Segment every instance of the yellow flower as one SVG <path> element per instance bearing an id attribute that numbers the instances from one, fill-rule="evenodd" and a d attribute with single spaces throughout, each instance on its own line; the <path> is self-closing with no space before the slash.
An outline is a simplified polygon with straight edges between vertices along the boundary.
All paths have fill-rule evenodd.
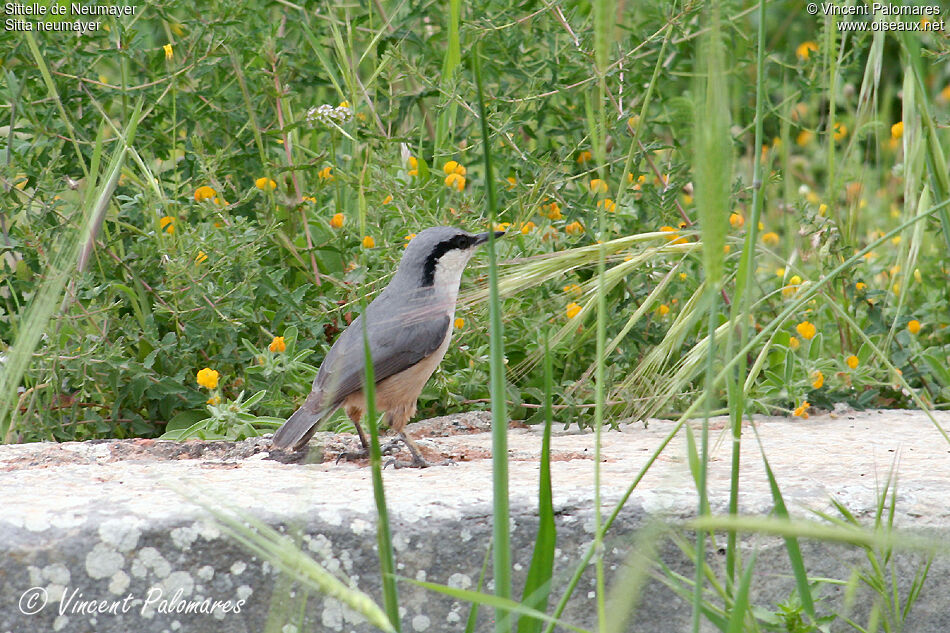
<path id="1" fill-rule="evenodd" d="M 215 190 L 209 186 L 205 185 L 198 187 L 195 191 L 194 196 L 195 202 L 202 202 L 203 200 L 210 199 L 214 198 L 217 194 Z"/>
<path id="2" fill-rule="evenodd" d="M 213 405 L 215 405 L 220 404 L 221 400 L 220 396 L 218 395 L 214 395 L 212 396 L 206 400 L 206 404 Z"/>
<path id="3" fill-rule="evenodd" d="M 627 122 L 630 127 L 635 130 L 639 124 L 640 120 L 640 116 L 639 115 L 635 115 L 631 117 L 630 117 Z"/>
<path id="4" fill-rule="evenodd" d="M 592 179 L 589 184 L 589 188 L 592 193 L 606 193 L 608 189 L 607 183 L 601 179 Z"/>
<path id="5" fill-rule="evenodd" d="M 857 282 L 855 285 L 855 289 L 859 292 L 863 292 L 867 290 L 867 284 L 863 282 Z"/>
<path id="6" fill-rule="evenodd" d="M 658 314 L 662 317 L 666 316 L 670 311 L 670 307 L 665 304 L 660 304 L 660 305 L 657 310 Z"/>
<path id="7" fill-rule="evenodd" d="M 195 258 L 195 264 L 199 264 L 203 263 L 208 260 L 208 256 L 206 255 L 204 251 L 199 251 L 197 256 Z"/>
<path id="8" fill-rule="evenodd" d="M 286 351 L 286 346 L 284 337 L 280 336 L 273 338 L 268 348 L 272 352 L 277 353 L 281 353 Z"/>
<path id="9" fill-rule="evenodd" d="M 463 176 L 466 174 L 466 168 L 456 161 L 452 160 L 447 162 L 446 162 L 443 168 L 444 173 L 448 175 L 453 174 L 457 174 Z"/>
<path id="10" fill-rule="evenodd" d="M 322 180 L 331 181 L 335 179 L 334 175 L 332 173 L 332 166 L 326 166 L 318 172 L 318 177 Z"/>
<path id="11" fill-rule="evenodd" d="M 562 290 L 566 293 L 571 294 L 577 297 L 581 296 L 582 292 L 582 288 L 578 284 L 574 283 L 570 284 L 564 286 Z"/>
<path id="12" fill-rule="evenodd" d="M 527 234 L 533 231 L 536 227 L 535 223 L 531 221 L 523 224 L 520 230 L 522 234 Z"/>
<path id="13" fill-rule="evenodd" d="M 542 210 L 541 214 L 547 217 L 552 220 L 558 220 L 563 219 L 563 214 L 562 216 L 561 210 L 557 202 L 551 202 L 547 204 L 542 206 Z M 547 210 L 545 213 L 545 209 Z"/>
<path id="14" fill-rule="evenodd" d="M 166 60 L 171 60 L 173 57 L 173 48 L 171 42 L 163 46 L 165 56 Z"/>
<path id="15" fill-rule="evenodd" d="M 592 153 L 586 150 L 579 153 L 576 160 L 577 164 L 583 164 L 590 161 L 592 158 Z"/>
<path id="16" fill-rule="evenodd" d="M 680 237 L 677 231 L 674 227 L 670 226 L 663 226 L 658 229 L 662 232 L 667 232 L 671 234 L 668 238 L 665 238 L 673 244 L 680 244 L 688 242 L 685 237 Z"/>
<path id="17" fill-rule="evenodd" d="M 456 318 L 454 321 L 454 327 L 457 329 L 461 329 L 463 328 L 465 324 L 465 320 L 462 318 Z"/>
<path id="18" fill-rule="evenodd" d="M 807 411 L 811 404 L 804 400 L 801 405 L 795 409 L 793 414 L 795 417 L 799 417 L 803 419 L 808 419 L 809 415 Z"/>
<path id="19" fill-rule="evenodd" d="M 849 355 L 845 360 L 848 367 L 853 370 L 857 368 L 859 364 L 859 360 L 857 356 L 853 355 Z"/>
<path id="20" fill-rule="evenodd" d="M 808 321 L 803 321 L 796 326 L 797 333 L 807 340 L 811 340 L 817 332 L 816 326 Z"/>
<path id="21" fill-rule="evenodd" d="M 779 278 L 784 278 L 786 271 L 787 270 L 783 267 L 778 267 L 775 272 L 776 276 L 781 277 Z"/>
<path id="22" fill-rule="evenodd" d="M 259 189 L 263 191 L 272 191 L 276 189 L 277 183 L 273 180 L 266 177 L 262 177 L 255 180 L 255 186 Z"/>
<path id="23" fill-rule="evenodd" d="M 891 135 L 893 139 L 900 139 L 903 134 L 904 125 L 902 121 L 899 121 L 891 126 Z"/>
<path id="24" fill-rule="evenodd" d="M 215 196 L 213 199 L 214 204 L 220 206 L 226 206 L 229 204 L 225 199 Z"/>
<path id="25" fill-rule="evenodd" d="M 782 293 L 783 297 L 787 298 L 793 296 L 797 291 L 799 286 L 802 282 L 802 280 L 798 275 L 794 275 L 788 279 L 789 284 L 782 288 Z"/>
<path id="26" fill-rule="evenodd" d="M 343 100 L 338 106 L 340 108 L 349 108 L 350 106 L 349 102 L 347 100 Z"/>
<path id="27" fill-rule="evenodd" d="M 912 335 L 916 335 L 920 332 L 921 328 L 921 324 L 918 320 L 914 319 L 914 320 L 909 321 L 907 325 L 907 329 Z"/>
<path id="28" fill-rule="evenodd" d="M 383 199 L 382 204 L 387 205 L 385 204 L 389 204 L 394 201 L 392 200 L 394 199 L 392 195 L 388 195 Z"/>
<path id="29" fill-rule="evenodd" d="M 795 141 L 798 146 L 803 147 L 809 144 L 812 139 L 814 135 L 810 130 L 801 130 L 797 136 Z"/>
<path id="30" fill-rule="evenodd" d="M 799 59 L 804 60 L 808 60 L 810 56 L 811 52 L 816 52 L 819 50 L 816 42 L 812 41 L 805 41 L 796 48 L 796 54 Z"/>
<path id="31" fill-rule="evenodd" d="M 465 177 L 458 173 L 453 172 L 445 177 L 445 185 L 450 188 L 454 188 L 459 192 L 463 191 L 466 182 Z"/>
<path id="32" fill-rule="evenodd" d="M 566 315 L 568 319 L 572 319 L 581 311 L 581 307 L 575 302 L 571 302 L 566 309 Z"/>
<path id="33" fill-rule="evenodd" d="M 316 204 L 317 201 L 315 197 L 309 196 L 302 196 L 302 201 L 307 202 L 312 204 Z"/>
<path id="34" fill-rule="evenodd" d="M 549 226 L 542 235 L 542 241 L 556 240 L 559 236 L 558 230 L 554 226 Z"/>
<path id="35" fill-rule="evenodd" d="M 824 382 L 824 376 L 821 371 L 815 370 L 811 375 L 812 382 L 811 383 L 813 389 L 819 389 L 823 386 Z"/>
<path id="36" fill-rule="evenodd" d="M 682 281 L 686 281 L 688 277 L 687 273 L 683 272 L 681 273 L 679 273 L 679 279 Z"/>
<path id="37" fill-rule="evenodd" d="M 834 128 L 834 132 L 833 136 L 835 141 L 841 141 L 847 136 L 848 132 L 847 126 L 840 122 L 836 122 Z"/>
<path id="38" fill-rule="evenodd" d="M 789 347 L 792 351 L 797 350 L 800 346 L 800 341 L 795 337 L 790 337 L 789 342 Z"/>
<path id="39" fill-rule="evenodd" d="M 729 222 L 732 227 L 736 229 L 741 228 L 744 224 L 744 219 L 742 215 L 738 213 L 732 212 L 729 218 Z"/>
<path id="40" fill-rule="evenodd" d="M 184 30 L 182 24 L 175 22 L 170 23 L 170 28 L 173 34 L 180 37 L 184 35 Z"/>
<path id="41" fill-rule="evenodd" d="M 922 275 L 919 269 L 920 268 L 916 268 L 913 273 L 914 278 L 917 283 L 921 283 L 922 281 Z"/>
<path id="42" fill-rule="evenodd" d="M 339 229 L 343 226 L 345 218 L 343 213 L 337 213 L 331 218 L 330 225 L 332 228 Z"/>
<path id="43" fill-rule="evenodd" d="M 506 178 L 506 180 L 508 184 L 506 188 L 511 191 L 517 185 L 517 181 L 515 177 L 511 176 L 510 176 Z"/>
<path id="44" fill-rule="evenodd" d="M 375 239 L 371 236 L 364 236 L 362 243 L 363 248 L 370 249 L 375 247 Z"/>
<path id="45" fill-rule="evenodd" d="M 217 387 L 219 379 L 219 372 L 215 370 L 206 367 L 198 371 L 196 379 L 198 384 L 208 389 L 214 389 Z"/>
<path id="46" fill-rule="evenodd" d="M 510 228 L 511 224 L 510 222 L 503 222 L 498 224 L 497 224 L 494 229 L 496 231 L 500 231 L 505 232 Z"/>
<path id="47" fill-rule="evenodd" d="M 823 203 L 819 205 L 819 207 L 818 211 L 820 216 L 825 216 L 827 211 L 827 204 Z"/>
<path id="48" fill-rule="evenodd" d="M 584 232 L 584 228 L 582 224 L 578 221 L 574 221 L 564 227 L 565 232 L 572 235 L 575 234 L 579 234 Z"/>
<path id="49" fill-rule="evenodd" d="M 779 242 L 779 237 L 777 233 L 773 232 L 767 232 L 762 235 L 762 239 L 763 243 L 769 246 L 776 246 Z"/>
<path id="50" fill-rule="evenodd" d="M 409 156 L 407 161 L 410 168 L 410 169 L 414 170 L 418 169 L 418 162 L 417 158 L 413 156 Z"/>
<path id="51" fill-rule="evenodd" d="M 170 216 L 165 216 L 160 218 L 159 222 L 161 229 L 165 230 L 167 233 L 172 234 L 174 233 L 174 226 L 175 218 Z"/>
<path id="52" fill-rule="evenodd" d="M 597 206 L 605 208 L 609 212 L 616 212 L 616 203 L 612 199 L 606 198 L 597 202 Z"/>

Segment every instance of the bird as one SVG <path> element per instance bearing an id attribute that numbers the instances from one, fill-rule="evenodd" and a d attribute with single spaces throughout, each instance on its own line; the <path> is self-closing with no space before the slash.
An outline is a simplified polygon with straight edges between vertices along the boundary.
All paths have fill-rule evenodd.
<path id="1" fill-rule="evenodd" d="M 360 425 L 360 420 L 367 408 L 363 387 L 365 378 L 365 360 L 363 326 L 365 321 L 374 377 L 376 410 L 386 412 L 390 430 L 398 434 L 412 455 L 412 467 L 428 466 L 415 443 L 404 433 L 405 426 L 416 412 L 418 398 L 424 386 L 446 354 L 452 335 L 457 298 L 464 268 L 478 247 L 489 240 L 489 232 L 473 234 L 451 226 L 434 226 L 421 231 L 409 242 L 391 281 L 357 318 L 353 320 L 333 344 L 319 368 L 310 393 L 300 408 L 287 419 L 274 435 L 272 445 L 275 449 L 297 451 L 305 446 L 320 424 L 341 407 L 355 425 L 362 447 L 357 455 L 366 456 L 368 449 L 367 437 Z M 503 237 L 505 231 L 493 231 L 496 238 Z"/>

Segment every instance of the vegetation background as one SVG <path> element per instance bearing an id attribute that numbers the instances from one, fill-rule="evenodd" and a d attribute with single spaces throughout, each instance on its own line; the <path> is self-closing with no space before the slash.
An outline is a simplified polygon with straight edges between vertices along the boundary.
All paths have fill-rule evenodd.
<path id="1" fill-rule="evenodd" d="M 699 2 L 616 5 L 606 78 L 604 154 L 595 151 L 596 87 L 591 5 L 490 2 L 478 10 L 455 3 L 207 3 L 196 13 L 182 3 L 158 1 L 85 34 L 3 32 L 3 268 L 0 333 L 5 351 L 28 326 L 42 329 L 22 379 L 5 381 L 7 440 L 151 436 L 203 417 L 210 394 L 195 381 L 202 367 L 219 372 L 218 398 L 266 390 L 252 412 L 281 417 L 292 411 L 308 389 L 309 372 L 354 313 L 360 285 L 383 286 L 413 231 L 439 223 L 483 231 L 487 224 L 484 173 L 469 53 L 481 41 L 486 59 L 486 97 L 499 193 L 499 219 L 512 233 L 499 247 L 503 283 L 508 392 L 513 417 L 532 418 L 540 399 L 540 331 L 556 329 L 553 373 L 565 423 L 588 424 L 594 355 L 593 276 L 598 209 L 608 210 L 604 239 L 672 231 L 611 249 L 607 328 L 610 416 L 677 413 L 696 396 L 697 365 L 689 354 L 708 332 L 695 310 L 704 274 L 695 244 L 694 162 L 703 159 L 693 135 L 698 37 L 704 32 Z M 877 238 L 943 200 L 950 82 L 945 33 L 879 35 L 838 31 L 841 20 L 807 16 L 800 2 L 772 2 L 767 11 L 762 147 L 754 146 L 756 13 L 754 5 L 726 1 L 722 36 L 729 54 L 727 103 L 735 171 L 732 179 L 722 280 L 724 300 L 731 298 L 745 235 L 754 231 L 755 265 L 745 316 L 758 332 L 805 289 Z M 780 323 L 748 357 L 760 362 L 746 393 L 754 410 L 806 414 L 807 406 L 912 406 L 904 381 L 934 406 L 949 403 L 947 231 L 945 208 L 879 243 Z M 421 397 L 422 416 L 473 408 L 487 399 L 487 327 L 478 293 L 467 292 L 450 355 Z M 92 228 L 51 320 L 23 321 L 24 311 L 87 222 Z M 104 170 L 134 112 L 138 126 L 114 187 L 104 187 Z M 750 226 L 753 164 L 761 160 L 763 203 L 757 226 Z M 297 331 L 293 353 L 267 350 L 292 327 Z M 474 265 L 464 288 L 484 287 L 484 269 Z M 96 190 L 108 194 L 96 216 L 86 207 Z"/>
<path id="2" fill-rule="evenodd" d="M 806 416 L 816 406 L 947 408 L 950 398 L 949 169 L 950 69 L 946 31 L 888 32 L 842 28 L 851 18 L 808 14 L 803 2 L 596 2 L 492 1 L 481 3 L 379 0 L 371 3 L 209 2 L 199 7 L 176 1 L 141 3 L 132 16 L 102 18 L 101 28 L 81 35 L 5 29 L 0 36 L 3 72 L 0 111 L 0 255 L 0 438 L 7 442 L 144 436 L 236 438 L 268 431 L 299 404 L 323 352 L 358 311 L 362 288 L 381 289 L 414 231 L 445 223 L 476 231 L 500 224 L 511 234 L 497 244 L 498 285 L 488 285 L 483 258 L 469 269 L 452 348 L 419 402 L 423 416 L 507 402 L 509 417 L 541 421 L 545 394 L 553 396 L 558 422 L 596 427 L 630 417 L 728 411 L 736 424 L 747 411 Z M 484 300 L 494 287 L 504 326 L 504 391 L 491 394 L 489 321 Z M 858 23 L 944 24 L 945 15 L 857 18 Z M 470 67 L 481 47 L 483 100 Z M 550 381 L 541 370 L 549 338 Z M 705 457 L 705 435 L 696 454 L 699 474 Z M 694 553 L 703 559 L 702 529 Z"/>

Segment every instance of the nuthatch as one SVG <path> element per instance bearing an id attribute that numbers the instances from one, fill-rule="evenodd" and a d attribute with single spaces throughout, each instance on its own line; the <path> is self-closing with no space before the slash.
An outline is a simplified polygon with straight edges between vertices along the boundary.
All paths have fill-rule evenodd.
<path id="1" fill-rule="evenodd" d="M 365 321 L 374 374 L 376 409 L 387 413 L 390 428 L 400 435 L 413 457 L 413 466 L 427 466 L 414 442 L 405 434 L 404 427 L 415 414 L 418 398 L 424 386 L 445 355 L 451 339 L 456 303 L 463 270 L 477 247 L 489 240 L 489 233 L 473 234 L 451 227 L 440 226 L 423 230 L 410 241 L 393 278 L 388 285 L 344 331 L 333 345 L 321 365 L 306 401 L 275 433 L 272 444 L 276 448 L 298 450 L 306 444 L 321 422 L 342 406 L 355 425 L 364 451 L 368 448 L 367 438 L 358 422 L 367 408 L 363 390 L 365 366 L 363 327 Z M 504 235 L 504 231 L 495 231 L 497 237 Z"/>

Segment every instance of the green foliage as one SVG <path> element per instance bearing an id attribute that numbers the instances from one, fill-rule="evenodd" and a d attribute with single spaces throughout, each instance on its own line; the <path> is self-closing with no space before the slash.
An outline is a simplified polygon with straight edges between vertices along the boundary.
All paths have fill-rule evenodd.
<path id="1" fill-rule="evenodd" d="M 291 363 L 316 363 L 358 310 L 358 287 L 381 288 L 399 259 L 407 235 L 441 222 L 483 231 L 488 218 L 483 150 L 469 51 L 477 40 L 492 68 L 485 78 L 488 137 L 498 193 L 498 219 L 511 234 L 498 244 L 508 380 L 506 396 L 513 416 L 539 422 L 543 387 L 538 332 L 553 325 L 553 382 L 564 420 L 591 426 L 596 392 L 597 239 L 610 243 L 605 272 L 605 421 L 681 412 L 695 400 L 709 328 L 697 311 L 702 279 L 711 274 L 727 301 L 748 292 L 731 318 L 770 335 L 757 344 L 742 395 L 752 412 L 789 413 L 846 402 L 858 407 L 950 404 L 946 231 L 945 120 L 950 114 L 947 70 L 928 61 L 948 51 L 940 37 L 842 36 L 831 22 L 785 24 L 786 4 L 767 7 L 763 27 L 770 45 L 761 80 L 762 148 L 753 141 L 756 101 L 747 83 L 756 69 L 755 15 L 727 2 L 719 7 L 729 62 L 701 54 L 702 4 L 639 6 L 573 3 L 545 12 L 493 1 L 475 13 L 464 4 L 340 5 L 315 14 L 286 5 L 210 5 L 197 17 L 184 2 L 149 5 L 136 20 L 106 18 L 107 29 L 78 38 L 2 33 L 6 132 L 0 136 L 3 230 L 0 288 L 0 353 L 21 339 L 30 350 L 29 370 L 11 386 L 12 440 L 158 436 L 177 415 L 203 415 L 206 398 L 193 379 L 203 366 L 220 371 L 224 399 L 265 390 L 252 415 L 288 415 L 308 392 L 305 372 L 256 363 L 275 335 L 294 326 L 301 333 Z M 488 402 L 489 333 L 481 304 L 485 273 L 481 258 L 468 271 L 456 342 L 420 399 L 420 414 L 433 416 Z M 80 230 L 86 204 L 102 191 L 101 167 L 122 145 L 119 127 L 138 126 L 81 273 L 73 274 L 59 312 L 34 343 L 22 336 L 27 309 L 41 288 L 55 289 L 59 237 Z M 893 228 L 914 217 L 920 220 L 858 259 L 787 319 L 775 320 L 806 288 Z M 705 182 L 717 182 L 715 212 L 701 215 L 695 206 Z M 698 235 L 725 240 L 724 256 L 703 261 Z M 444 165 L 452 159 L 465 167 L 463 190 L 447 186 Z M 762 226 L 748 243 L 753 192 L 760 193 Z M 729 80 L 695 84 L 712 61 Z M 794 330 L 803 321 L 814 323 L 819 335 L 804 341 Z M 732 187 L 715 179 L 732 159 Z M 736 276 L 744 248 L 751 251 L 746 271 Z M 750 182 L 756 162 L 763 182 Z"/>

